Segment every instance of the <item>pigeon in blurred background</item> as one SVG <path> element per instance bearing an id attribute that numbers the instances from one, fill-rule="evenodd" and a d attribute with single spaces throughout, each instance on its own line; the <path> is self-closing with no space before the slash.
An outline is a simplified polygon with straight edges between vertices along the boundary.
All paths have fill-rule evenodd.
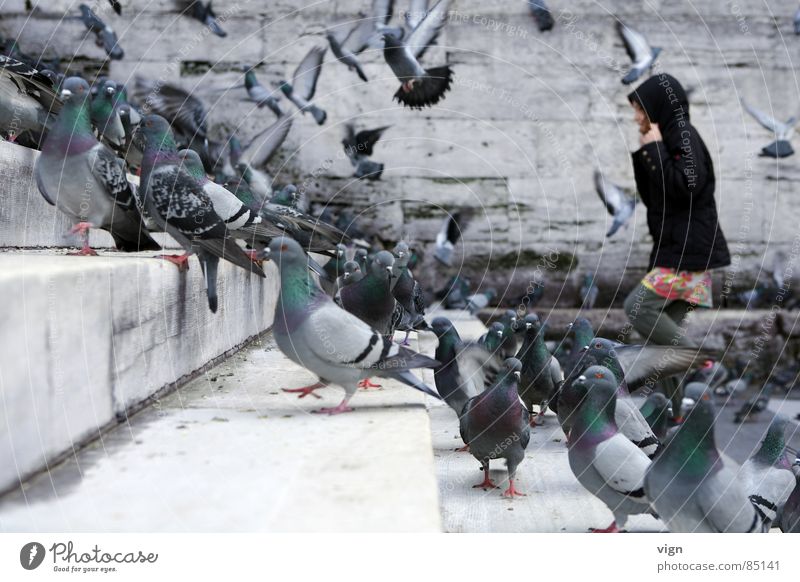
<path id="1" fill-rule="evenodd" d="M 774 387 L 774 384 L 768 382 L 744 403 L 741 407 L 735 414 L 734 419 L 734 423 L 739 424 L 743 422 L 747 422 L 753 420 L 759 416 L 759 414 L 766 410 Z"/>
<path id="2" fill-rule="evenodd" d="M 762 148 L 760 155 L 767 157 L 780 158 L 791 156 L 794 152 L 790 142 L 791 137 L 794 133 L 794 127 L 797 121 L 796 117 L 791 117 L 784 122 L 780 122 L 770 115 L 749 105 L 742 98 L 742 105 L 748 113 L 766 129 L 772 132 L 775 136 L 777 140 Z"/>
<path id="3" fill-rule="evenodd" d="M 291 84 L 286 81 L 280 81 L 280 89 L 289 100 L 303 113 L 310 112 L 318 125 L 322 125 L 326 121 L 327 112 L 310 102 L 314 96 L 318 79 L 322 69 L 322 64 L 327 48 L 314 45 L 299 64 L 294 73 Z"/>
<path id="4" fill-rule="evenodd" d="M 547 6 L 544 0 L 528 0 L 529 9 L 535 21 L 540 32 L 551 30 L 554 25 L 554 20 L 550 10 Z"/>
<path id="5" fill-rule="evenodd" d="M 616 20 L 616 29 L 618 34 L 622 40 L 628 55 L 632 62 L 632 67 L 625 75 L 622 80 L 622 84 L 631 84 L 647 73 L 654 63 L 662 49 L 650 46 L 646 38 L 638 31 L 624 24 L 621 20 Z"/>
<path id="6" fill-rule="evenodd" d="M 620 187 L 606 180 L 600 170 L 595 170 L 594 174 L 595 188 L 598 195 L 605 205 L 609 215 L 613 217 L 613 222 L 606 235 L 608 237 L 613 236 L 621 227 L 627 223 L 634 214 L 637 198 L 629 194 Z"/>
<path id="7" fill-rule="evenodd" d="M 374 129 L 356 131 L 354 124 L 348 122 L 345 126 L 345 136 L 342 142 L 344 150 L 355 170 L 354 177 L 359 178 L 366 178 L 370 180 L 380 180 L 385 164 L 370 160 L 375 145 L 389 126 L 384 126 Z"/>
<path id="8" fill-rule="evenodd" d="M 436 244 L 433 257 L 445 266 L 451 266 L 452 262 L 452 257 L 455 246 L 462 234 L 463 230 L 467 224 L 467 216 L 465 212 L 457 211 L 448 215 L 444 221 L 440 230 L 436 237 Z"/>
<path id="9" fill-rule="evenodd" d="M 584 275 L 582 284 L 579 289 L 578 300 L 577 306 L 582 309 L 593 309 L 595 305 L 599 292 L 599 289 L 594 282 L 594 275 L 592 272 L 588 272 Z"/>
<path id="10" fill-rule="evenodd" d="M 87 30 L 95 35 L 95 44 L 105 50 L 110 59 L 118 60 L 124 58 L 124 52 L 118 43 L 118 39 L 115 31 L 99 18 L 87 4 L 80 4 L 79 7 L 81 14 L 80 18 Z"/>
<path id="11" fill-rule="evenodd" d="M 212 1 L 204 2 L 200 0 L 181 0 L 183 7 L 182 14 L 189 16 L 205 25 L 211 32 L 220 37 L 226 37 L 227 33 L 222 29 L 220 23 L 217 19 L 217 15 L 212 8 Z"/>
<path id="12" fill-rule="evenodd" d="M 266 106 L 279 117 L 283 117 L 283 111 L 277 98 L 260 83 L 257 78 L 253 67 L 244 67 L 245 73 L 244 82 L 247 93 L 250 100 L 257 104 L 259 108 Z"/>

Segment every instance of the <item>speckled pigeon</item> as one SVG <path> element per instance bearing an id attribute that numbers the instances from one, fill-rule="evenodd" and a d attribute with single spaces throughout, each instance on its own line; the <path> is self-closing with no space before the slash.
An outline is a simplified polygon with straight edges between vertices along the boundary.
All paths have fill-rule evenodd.
<path id="1" fill-rule="evenodd" d="M 413 31 L 408 36 L 387 30 L 383 33 L 384 45 L 384 58 L 397 78 L 403 83 L 394 96 L 395 100 L 412 109 L 419 109 L 439 103 L 452 84 L 453 69 L 448 65 L 426 69 L 421 66 L 418 60 L 433 41 L 447 22 L 451 0 L 439 0 L 428 12 Z"/>
<path id="2" fill-rule="evenodd" d="M 489 489 L 498 487 L 490 480 L 489 465 L 491 460 L 505 457 L 508 469 L 509 485 L 502 495 L 511 498 L 525 494 L 516 489 L 514 481 L 518 465 L 523 461 L 530 438 L 529 415 L 519 398 L 518 388 L 519 382 L 518 374 L 521 368 L 521 363 L 512 357 L 505 361 L 504 369 L 499 374 L 497 380 L 486 388 L 484 392 L 470 399 L 464 407 L 460 419 L 460 430 L 463 441 L 469 445 L 470 452 L 482 465 L 484 472 L 484 480 L 473 488 Z"/>
<path id="3" fill-rule="evenodd" d="M 407 345 L 410 332 L 428 329 L 428 326 L 424 318 L 425 314 L 425 301 L 421 285 L 415 280 L 408 267 L 411 254 L 407 243 L 402 241 L 396 245 L 393 253 L 395 258 L 392 268 L 391 291 L 397 303 L 405 312 L 404 316 L 395 329 L 406 332 L 405 339 L 400 343 Z"/>
<path id="4" fill-rule="evenodd" d="M 18 60 L 5 56 L 0 56 L 0 134 L 8 140 L 14 142 L 21 133 L 32 132 L 39 140 L 48 126 L 52 124 L 61 106 L 53 82 L 34 68 Z"/>
<path id="5" fill-rule="evenodd" d="M 433 368 L 439 365 L 437 361 L 396 344 L 352 314 L 338 307 L 318 286 L 308 272 L 306 255 L 296 241 L 280 236 L 271 242 L 269 257 L 277 263 L 281 274 L 281 286 L 275 312 L 274 333 L 277 345 L 288 358 L 319 376 L 319 383 L 302 389 L 309 392 L 330 384 L 337 384 L 345 389 L 345 397 L 337 407 L 321 410 L 331 415 L 353 410 L 347 406 L 359 383 L 372 374 L 395 379 L 436 398 L 437 394 L 409 371 L 414 368 Z"/>
<path id="6" fill-rule="evenodd" d="M 212 201 L 197 181 L 182 167 L 175 142 L 167 120 L 157 115 L 146 115 L 136 132 L 144 142 L 144 149 L 140 193 L 144 207 L 158 226 L 173 237 L 186 251 L 185 255 L 164 257 L 182 268 L 187 266 L 188 257 L 196 251 L 204 274 L 209 305 L 212 312 L 216 312 L 218 300 L 216 289 L 217 270 L 220 257 L 264 278 L 264 273 L 244 252 L 235 242 L 223 219 L 215 212 Z"/>
<path id="7" fill-rule="evenodd" d="M 64 81 L 61 94 L 64 104 L 59 115 L 48 134 L 34 168 L 37 185 L 45 200 L 56 207 L 76 223 L 73 231 L 83 235 L 82 255 L 95 255 L 88 242 L 90 228 L 101 228 L 111 234 L 118 249 L 125 251 L 156 250 L 161 248 L 147 233 L 137 206 L 131 186 L 127 180 L 124 162 L 106 146 L 97 141 L 91 127 L 89 106 L 90 88 L 85 80 L 72 76 Z"/>
<path id="8" fill-rule="evenodd" d="M 770 526 L 782 512 L 783 508 L 796 485 L 796 479 L 791 467 L 792 460 L 786 448 L 785 435 L 787 421 L 784 417 L 776 416 L 769 425 L 767 432 L 758 450 L 742 465 L 739 474 L 750 499 L 766 525 Z"/>
<path id="9" fill-rule="evenodd" d="M 615 421 L 616 395 L 616 379 L 609 369 L 599 366 L 593 366 L 575 380 L 574 387 L 580 395 L 580 404 L 576 410 L 573 427 L 568 440 L 570 467 L 581 485 L 607 505 L 614 515 L 614 520 L 606 529 L 592 529 L 599 533 L 614 533 L 623 528 L 628 516 L 652 512 L 643 487 L 646 472 L 651 463 L 643 452 L 620 433 Z"/>
<path id="10" fill-rule="evenodd" d="M 664 448 L 652 463 L 645 476 L 644 488 L 653 508 L 671 532 L 696 533 L 712 533 L 721 532 L 744 533 L 764 531 L 764 524 L 758 512 L 748 498 L 748 494 L 734 467 L 726 465 L 716 447 L 713 427 L 715 415 L 713 404 L 709 401 L 700 400 L 677 430 L 668 440 Z"/>
<path id="11" fill-rule="evenodd" d="M 326 111 L 311 103 L 314 95 L 318 78 L 320 74 L 325 53 L 328 48 L 316 46 L 311 48 L 295 70 L 291 84 L 286 81 L 280 81 L 280 89 L 293 104 L 303 113 L 310 112 L 318 125 L 323 125 L 327 117 Z"/>
<path id="12" fill-rule="evenodd" d="M 534 314 L 528 314 L 524 319 L 524 325 L 525 329 L 523 342 L 516 357 L 521 361 L 522 366 L 520 378 L 520 397 L 528 410 L 532 412 L 534 404 L 539 407 L 537 416 L 543 423 L 543 417 L 547 410 L 549 401 L 553 398 L 563 379 L 563 374 L 557 360 L 550 354 L 545 344 L 543 327 L 538 317 Z"/>

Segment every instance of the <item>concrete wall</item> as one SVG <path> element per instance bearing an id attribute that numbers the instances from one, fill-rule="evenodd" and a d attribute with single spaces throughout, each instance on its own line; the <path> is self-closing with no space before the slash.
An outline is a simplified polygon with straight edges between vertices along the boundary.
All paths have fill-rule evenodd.
<path id="1" fill-rule="evenodd" d="M 553 301 L 576 283 L 581 272 L 599 269 L 604 302 L 610 302 L 620 286 L 627 291 L 646 265 L 650 242 L 641 208 L 634 224 L 609 240 L 603 237 L 609 222 L 593 189 L 592 170 L 599 165 L 613 182 L 633 186 L 629 154 L 639 144 L 618 67 L 627 67 L 628 58 L 614 30 L 614 13 L 645 33 L 653 45 L 664 48 L 657 65 L 693 88 L 692 117 L 713 154 L 718 176 L 717 195 L 723 228 L 737 257 L 734 286 L 750 285 L 776 249 L 790 250 L 799 206 L 797 157 L 778 162 L 756 156 L 772 138 L 740 108 L 741 97 L 783 119 L 795 113 L 798 89 L 793 69 L 800 43 L 791 30 L 796 1 L 782 0 L 746 4 L 713 0 L 632 2 L 628 0 L 549 2 L 558 23 L 553 31 L 539 34 L 523 0 L 456 0 L 439 45 L 424 56 L 427 64 L 453 63 L 457 82 L 443 103 L 427 111 L 405 111 L 390 98 L 398 86 L 377 49 L 361 56 L 371 83 L 364 84 L 329 56 L 317 88 L 316 102 L 329 112 L 329 120 L 322 128 L 300 115 L 283 151 L 270 168 L 280 181 L 303 182 L 316 201 L 359 206 L 387 241 L 405 235 L 425 246 L 431 242 L 447 209 L 474 207 L 476 215 L 464 234 L 465 269 L 477 282 L 486 278 L 498 286 L 513 278 L 512 296 L 525 287 L 538 266 L 549 279 L 548 300 Z M 229 36 L 223 40 L 207 33 L 196 21 L 178 16 L 173 1 L 129 1 L 121 18 L 103 1 L 95 4 L 119 34 L 127 58 L 111 64 L 112 75 L 125 80 L 137 72 L 197 89 L 209 105 L 211 125 L 221 134 L 237 128 L 245 136 L 273 121 L 270 113 L 240 100 L 241 90 L 227 95 L 213 91 L 240 82 L 237 64 L 258 62 L 262 82 L 274 84 L 289 74 L 312 45 L 324 43 L 324 27 L 353 19 L 370 4 L 367 0 L 335 0 L 315 3 L 239 1 L 219 4 L 218 11 L 227 13 Z M 42 9 L 31 19 L 23 1 L 4 2 L 0 31 L 9 36 L 22 33 L 20 45 L 31 53 L 47 48 L 63 55 L 77 51 L 74 67 L 91 69 L 104 54 L 89 40 L 81 42 L 81 22 L 59 18 L 78 1 L 31 2 Z M 388 166 L 378 185 L 350 180 L 351 168 L 340 148 L 342 124 L 355 116 L 365 125 L 392 124 L 374 155 Z M 540 257 L 556 252 L 556 267 Z M 407 9 L 401 0 L 395 12 Z"/>

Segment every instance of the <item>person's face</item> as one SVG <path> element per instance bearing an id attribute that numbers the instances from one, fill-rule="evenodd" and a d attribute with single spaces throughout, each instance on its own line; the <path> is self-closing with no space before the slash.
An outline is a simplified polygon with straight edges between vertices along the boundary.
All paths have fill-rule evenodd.
<path id="1" fill-rule="evenodd" d="M 650 128 L 650 122 L 647 115 L 639 103 L 633 100 L 632 105 L 634 112 L 634 121 L 638 124 L 640 133 L 644 134 L 648 132 Z"/>

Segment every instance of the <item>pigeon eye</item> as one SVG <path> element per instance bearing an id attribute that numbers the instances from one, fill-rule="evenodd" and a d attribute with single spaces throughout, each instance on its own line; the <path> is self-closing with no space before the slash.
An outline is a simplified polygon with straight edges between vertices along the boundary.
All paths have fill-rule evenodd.
<path id="1" fill-rule="evenodd" d="M 602 347 L 602 344 L 598 342 L 598 343 L 595 344 L 595 347 L 599 349 Z"/>
<path id="2" fill-rule="evenodd" d="M 288 250 L 288 245 L 284 244 L 280 247 L 281 252 L 282 251 L 284 251 Z"/>
<path id="3" fill-rule="evenodd" d="M 604 374 L 599 372 L 598 372 L 596 373 L 595 374 L 595 378 L 600 379 L 604 378 Z"/>

